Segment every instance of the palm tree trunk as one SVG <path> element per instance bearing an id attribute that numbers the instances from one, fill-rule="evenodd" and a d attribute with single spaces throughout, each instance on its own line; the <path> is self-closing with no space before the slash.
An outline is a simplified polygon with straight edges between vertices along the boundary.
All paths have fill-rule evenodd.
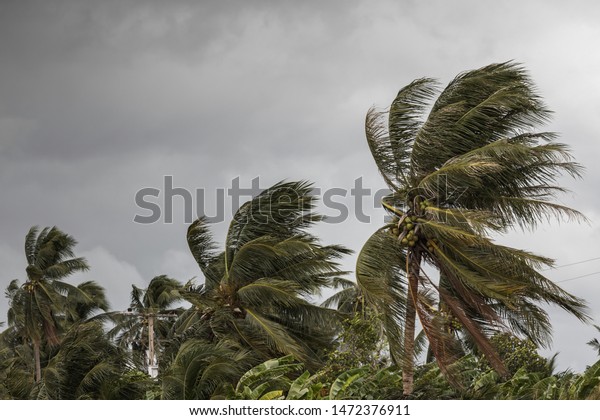
<path id="1" fill-rule="evenodd" d="M 434 355 L 431 343 L 428 346 L 426 358 L 426 363 L 432 363 L 435 359 L 435 355 Z M 447 287 L 448 283 L 446 276 L 442 273 L 440 273 L 439 282 L 439 288 Z M 440 298 L 437 305 L 438 313 L 444 313 L 445 306 Z M 450 332 L 448 327 L 446 332 Z"/>
<path id="2" fill-rule="evenodd" d="M 151 377 L 154 377 L 155 356 L 154 335 L 154 313 L 147 315 L 148 323 L 148 342 L 149 340 L 148 346 L 149 350 L 148 351 L 148 370 Z"/>
<path id="3" fill-rule="evenodd" d="M 403 394 L 407 396 L 413 393 L 414 373 L 414 349 L 416 322 L 416 303 L 418 288 L 418 281 L 419 277 L 421 256 L 418 250 L 412 250 L 407 254 L 408 274 L 408 281 L 406 311 L 404 333 L 404 358 L 402 371 L 403 385 Z"/>
<path id="4" fill-rule="evenodd" d="M 41 382 L 41 371 L 40 350 L 40 344 L 39 340 L 33 340 L 34 362 L 35 360 L 35 382 L 37 383 Z"/>

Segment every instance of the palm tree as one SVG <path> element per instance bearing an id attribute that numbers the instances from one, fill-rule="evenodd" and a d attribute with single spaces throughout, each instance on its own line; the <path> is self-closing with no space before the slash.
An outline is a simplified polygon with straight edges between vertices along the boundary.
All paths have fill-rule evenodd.
<path id="1" fill-rule="evenodd" d="M 211 342 L 233 340 L 243 347 L 251 349 L 264 360 L 283 355 L 291 354 L 314 367 L 319 363 L 320 351 L 330 346 L 332 342 L 336 312 L 313 304 L 309 301 L 324 288 L 331 286 L 339 276 L 344 274 L 335 259 L 350 252 L 338 245 L 324 246 L 305 231 L 322 217 L 313 213 L 314 201 L 311 184 L 304 182 L 286 182 L 276 184 L 245 204 L 236 212 L 229 227 L 223 251 L 218 252 L 205 219 L 200 218 L 189 227 L 187 238 L 190 249 L 204 275 L 204 285 L 198 286 L 188 283 L 184 297 L 193 305 L 179 321 L 179 330 Z"/>
<path id="2" fill-rule="evenodd" d="M 26 339 L 30 341 L 33 347 L 35 370 L 35 382 L 41 382 L 41 363 L 40 356 L 42 344 L 46 343 L 51 346 L 56 346 L 59 342 L 60 320 L 67 307 L 67 302 L 85 302 L 90 300 L 89 296 L 82 290 L 63 281 L 67 277 L 77 272 L 85 271 L 89 268 L 84 258 L 75 257 L 73 250 L 76 242 L 74 238 L 55 227 L 47 227 L 41 231 L 35 226 L 29 230 L 25 240 L 25 252 L 28 265 L 26 269 L 27 275 L 27 281 L 20 287 L 15 279 L 9 286 L 9 297 L 11 301 L 11 307 L 9 311 L 9 322 L 10 326 L 20 331 Z"/>
<path id="3" fill-rule="evenodd" d="M 21 398 L 55 397 L 63 394 L 56 384 L 58 383 L 56 367 L 61 354 L 65 354 L 65 346 L 73 346 L 69 343 L 69 338 L 80 331 L 93 329 L 97 330 L 97 334 L 104 334 L 101 323 L 102 314 L 97 315 L 98 311 L 105 311 L 108 307 L 104 289 L 93 281 L 87 281 L 80 284 L 75 288 L 70 288 L 63 297 L 67 299 L 61 310 L 56 310 L 55 317 L 57 333 L 60 337 L 60 346 L 40 345 L 40 352 L 47 361 L 44 371 L 44 377 L 42 381 L 34 381 L 31 375 L 31 371 L 35 370 L 34 358 L 29 344 L 29 340 L 25 333 L 25 313 L 22 309 L 28 298 L 27 294 L 14 279 L 9 285 L 5 293 L 11 303 L 9 311 L 10 327 L 0 334 L 0 370 L 4 370 L 4 377 L 2 381 L 5 385 L 6 395 L 12 398 Z M 93 348 L 99 352 L 98 344 L 78 339 L 79 350 L 81 354 Z M 75 372 L 71 369 L 62 369 L 61 374 L 61 380 L 68 380 L 68 375 Z M 85 365 L 84 361 L 80 356 L 76 361 L 81 368 Z M 55 390 L 58 394 L 52 394 Z M 86 299 L 82 300 L 83 295 Z"/>
<path id="4" fill-rule="evenodd" d="M 388 111 L 369 110 L 366 120 L 366 140 L 379 170 L 392 193 L 382 201 L 395 220 L 380 229 L 367 241 L 358 258 L 357 277 L 361 288 L 371 303 L 384 313 L 392 355 L 403 368 L 405 394 L 412 393 L 414 365 L 414 341 L 417 316 L 431 349 L 442 371 L 454 360 L 460 348 L 455 339 L 458 333 L 472 341 L 500 374 L 506 374 L 506 369 L 487 337 L 495 331 L 510 330 L 544 346 L 550 338 L 551 327 L 547 314 L 538 303 L 555 304 L 583 320 L 587 320 L 585 303 L 561 289 L 539 271 L 553 264 L 552 260 L 529 252 L 496 244 L 489 236 L 516 227 L 532 230 L 538 223 L 557 216 L 580 220 L 585 219 L 577 211 L 552 201 L 564 189 L 556 184 L 557 177 L 565 173 L 577 178 L 581 168 L 573 160 L 566 145 L 555 142 L 553 133 L 535 131 L 536 127 L 548 120 L 550 113 L 543 104 L 526 72 L 519 65 L 509 62 L 487 66 L 460 74 L 438 95 L 437 82 L 427 78 L 417 80 L 400 90 Z M 437 271 L 440 280 L 432 279 L 430 274 Z"/>
<path id="5" fill-rule="evenodd" d="M 162 342 L 168 335 L 177 315 L 183 309 L 172 307 L 182 300 L 179 290 L 183 287 L 181 283 L 164 275 L 153 277 L 145 290 L 132 284 L 132 288 L 130 306 L 126 312 L 113 312 L 107 315 L 117 324 L 109 332 L 109 337 L 115 337 L 117 342 L 123 347 L 131 347 L 137 365 L 148 370 L 157 363 L 157 355 L 162 349 Z"/>

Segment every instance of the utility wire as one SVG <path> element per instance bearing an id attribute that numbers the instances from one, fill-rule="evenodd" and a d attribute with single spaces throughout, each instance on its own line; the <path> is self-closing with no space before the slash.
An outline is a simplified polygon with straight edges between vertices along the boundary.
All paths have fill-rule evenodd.
<path id="1" fill-rule="evenodd" d="M 553 270 L 565 267 L 576 265 L 592 261 L 599 260 L 600 260 L 600 257 L 596 257 L 594 258 L 588 259 L 576 262 L 563 265 L 549 268 L 540 271 L 544 271 Z"/>
<path id="2" fill-rule="evenodd" d="M 583 275 L 566 279 L 559 281 L 555 282 L 557 283 L 561 283 L 578 279 L 594 275 L 599 274 L 600 274 L 600 270 L 596 272 L 590 273 Z"/>

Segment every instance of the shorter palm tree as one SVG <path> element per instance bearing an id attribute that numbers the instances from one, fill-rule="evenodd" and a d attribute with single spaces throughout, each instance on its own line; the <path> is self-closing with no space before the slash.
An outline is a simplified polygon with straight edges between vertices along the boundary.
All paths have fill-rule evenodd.
<path id="1" fill-rule="evenodd" d="M 41 347 L 46 343 L 51 346 L 59 345 L 60 320 L 67 310 L 69 301 L 86 302 L 92 300 L 85 292 L 70 284 L 63 281 L 67 277 L 78 272 L 89 270 L 86 259 L 74 255 L 73 249 L 76 243 L 74 238 L 55 227 L 47 227 L 40 231 L 35 225 L 29 231 L 25 239 L 25 251 L 27 262 L 27 281 L 20 287 L 15 279 L 9 286 L 9 297 L 10 301 L 9 320 L 10 326 L 18 330 L 32 344 L 35 363 L 35 382 L 41 381 Z"/>
<path id="2" fill-rule="evenodd" d="M 223 251 L 217 252 L 205 218 L 198 219 L 189 227 L 187 238 L 190 249 L 205 277 L 205 283 L 200 286 L 189 283 L 182 295 L 193 305 L 178 322 L 179 333 L 192 330 L 195 337 L 201 337 L 210 342 L 233 340 L 243 347 L 251 349 L 264 360 L 290 353 L 311 366 L 319 365 L 320 352 L 332 344 L 336 312 L 309 302 L 313 296 L 319 294 L 322 288 L 331 286 L 338 277 L 344 274 L 335 259 L 350 252 L 338 245 L 324 246 L 305 230 L 322 218 L 313 212 L 314 198 L 311 194 L 312 187 L 307 182 L 288 182 L 276 184 L 245 204 L 238 210 L 230 224 Z"/>
<path id="3" fill-rule="evenodd" d="M 71 393 L 74 385 L 68 390 L 67 382 L 72 384 L 77 371 L 92 366 L 96 362 L 84 360 L 83 355 L 93 352 L 99 353 L 103 347 L 108 348 L 113 345 L 106 340 L 100 320 L 94 322 L 97 312 L 108 308 L 104 289 L 95 282 L 85 282 L 68 291 L 64 297 L 66 301 L 61 312 L 55 314 L 56 326 L 60 340 L 59 346 L 43 343 L 40 347 L 40 354 L 45 360 L 42 379 L 36 382 L 30 373 L 35 370 L 33 352 L 25 332 L 24 312 L 20 311 L 23 302 L 28 296 L 15 279 L 9 284 L 6 293 L 11 303 L 9 311 L 10 327 L 0 334 L 0 369 L 3 373 L 0 377 L 3 384 L 0 390 L 0 398 L 36 399 L 41 398 L 61 399 L 75 397 Z M 128 364 L 119 362 L 117 366 L 113 366 L 116 360 L 110 359 L 103 353 L 102 359 L 105 366 L 111 365 L 113 370 L 122 369 Z M 72 366 L 63 369 L 64 364 L 77 364 L 77 370 Z M 96 386 L 87 385 L 87 389 L 91 392 Z M 99 365 L 93 369 L 101 373 Z M 72 359 L 68 355 L 74 354 L 78 355 Z M 76 341 L 71 340 L 76 335 Z M 98 386 L 103 381 L 97 381 Z M 81 300 L 82 295 L 87 299 Z M 102 379 L 107 375 L 101 374 Z"/>
<path id="4" fill-rule="evenodd" d="M 180 293 L 181 283 L 164 275 L 153 277 L 146 289 L 142 289 L 132 284 L 130 305 L 126 312 L 113 312 L 109 314 L 115 325 L 109 332 L 109 336 L 114 337 L 122 347 L 131 348 L 137 366 L 153 375 L 157 372 L 153 370 L 158 364 L 158 354 L 162 352 L 164 341 L 168 336 L 177 315 L 183 310 L 173 306 L 182 300 Z"/>

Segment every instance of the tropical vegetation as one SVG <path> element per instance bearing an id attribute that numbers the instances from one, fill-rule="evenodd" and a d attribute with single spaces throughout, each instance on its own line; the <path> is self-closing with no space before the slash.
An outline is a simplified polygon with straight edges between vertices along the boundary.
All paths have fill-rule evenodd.
<path id="1" fill-rule="evenodd" d="M 370 109 L 366 119 L 366 139 L 380 174 L 391 191 L 382 201 L 390 219 L 374 231 L 357 255 L 355 275 L 342 269 L 341 261 L 352 253 L 342 245 L 323 244 L 313 232 L 323 218 L 315 212 L 316 200 L 310 182 L 279 182 L 242 205 L 233 216 L 223 241 L 218 243 L 206 218 L 199 218 L 187 228 L 187 242 L 201 280 L 174 279 L 158 272 L 146 285 L 132 285 L 129 308 L 110 309 L 106 290 L 94 280 L 72 285 L 70 276 L 88 271 L 88 262 L 75 254 L 76 239 L 56 227 L 32 227 L 25 237 L 25 281 L 12 280 L 5 291 L 10 306 L 0 339 L 0 398 L 7 399 L 595 399 L 600 398 L 600 360 L 580 373 L 556 370 L 554 358 L 546 359 L 537 352 L 552 339 L 547 305 L 556 305 L 583 322 L 591 321 L 585 302 L 562 289 L 544 275 L 544 269 L 553 266 L 553 259 L 500 244 L 501 234 L 515 228 L 532 230 L 542 221 L 556 217 L 585 220 L 580 213 L 555 201 L 557 194 L 565 191 L 557 182 L 563 174 L 579 177 L 581 170 L 566 145 L 557 142 L 554 134 L 538 130 L 550 115 L 523 68 L 513 63 L 501 63 L 462 73 L 442 90 L 433 79 L 418 79 L 401 90 L 387 110 Z M 600 353 L 597 337 L 587 343 Z"/>

